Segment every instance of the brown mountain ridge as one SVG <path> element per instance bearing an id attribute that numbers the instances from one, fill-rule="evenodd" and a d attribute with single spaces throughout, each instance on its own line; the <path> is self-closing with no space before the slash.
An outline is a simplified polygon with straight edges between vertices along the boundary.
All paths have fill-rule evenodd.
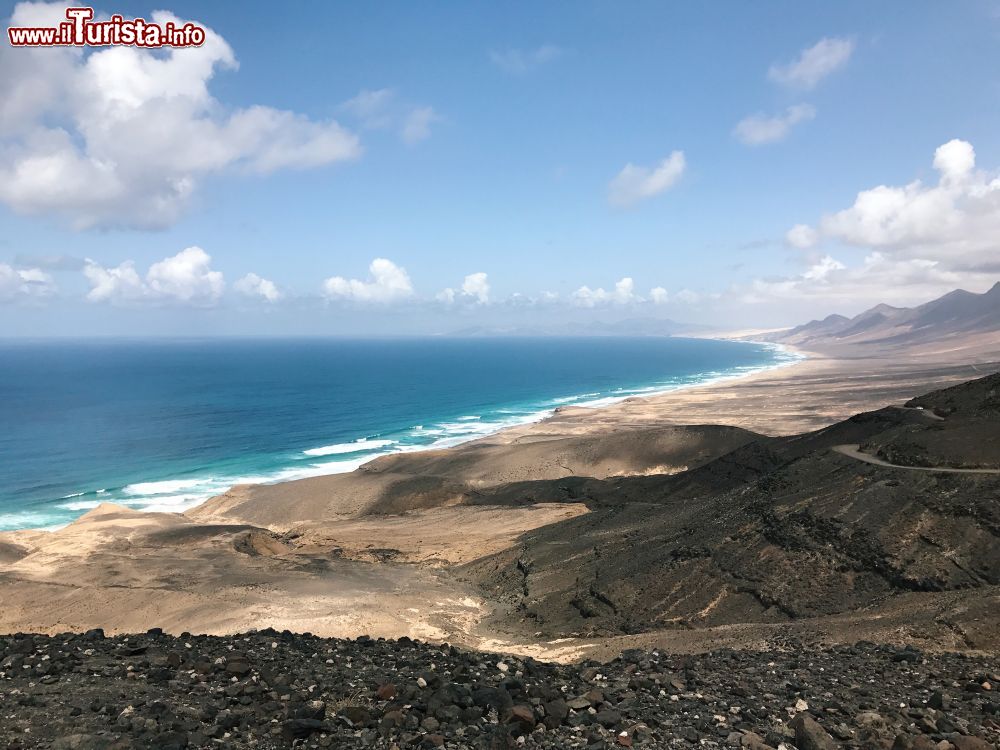
<path id="1" fill-rule="evenodd" d="M 804 348 L 824 348 L 832 346 L 859 345 L 863 347 L 900 348 L 933 344 L 953 345 L 960 349 L 965 348 L 972 338 L 980 346 L 984 340 L 1000 341 L 1000 281 L 988 291 L 978 294 L 959 289 L 934 300 L 912 308 L 896 307 L 880 304 L 851 318 L 836 314 L 772 335 L 771 340 Z"/>

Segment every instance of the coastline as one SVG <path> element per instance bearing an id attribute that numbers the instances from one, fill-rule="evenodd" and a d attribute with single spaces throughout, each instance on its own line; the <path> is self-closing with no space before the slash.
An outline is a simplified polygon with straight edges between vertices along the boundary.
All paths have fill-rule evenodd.
<path id="1" fill-rule="evenodd" d="M 545 419 L 511 427 L 449 448 L 398 453 L 378 457 L 352 472 L 264 485 L 240 485 L 185 512 L 185 516 L 200 522 L 253 524 L 285 532 L 317 523 L 319 519 L 348 519 L 367 514 L 392 514 L 463 502 L 476 493 L 507 483 L 585 476 L 597 478 L 684 470 L 685 466 L 660 457 L 656 451 L 671 451 L 657 443 L 657 436 L 673 427 L 724 425 L 767 436 L 788 435 L 818 430 L 835 422 L 981 375 L 974 365 L 950 365 L 945 359 L 918 355 L 904 357 L 891 352 L 880 356 L 849 357 L 839 352 L 798 351 L 806 357 L 783 366 L 641 396 L 630 396 L 600 407 L 562 406 Z"/>
<path id="2" fill-rule="evenodd" d="M 337 463 L 345 470 L 320 472 L 270 481 L 223 485 L 217 492 L 177 507 L 153 505 L 136 509 L 145 512 L 217 517 L 215 507 L 248 495 L 273 498 L 275 502 L 286 502 L 287 496 L 307 487 L 314 496 L 317 488 L 340 477 L 381 472 L 383 464 L 405 462 L 407 457 L 459 455 L 476 447 L 515 445 L 522 442 L 586 436 L 661 425 L 714 424 L 732 425 L 771 436 L 813 430 L 872 407 L 976 375 L 975 369 L 942 365 L 935 361 L 889 355 L 875 358 L 847 357 L 838 352 L 809 351 L 790 345 L 744 338 L 747 331 L 712 336 L 767 347 L 790 358 L 740 372 L 715 375 L 699 381 L 649 389 L 618 396 L 604 396 L 592 401 L 553 406 L 535 412 L 525 420 L 482 434 L 452 437 L 449 445 L 440 445 L 441 440 L 422 446 L 411 446 Z M 40 527 L 23 527 L 20 531 L 54 532 L 82 517 L 66 523 Z M 100 498 L 80 510 L 90 511 L 115 499 Z M 347 504 L 357 511 L 364 503 Z M 273 523 L 272 517 L 254 519 Z M 164 480 L 164 485 L 184 480 Z"/>
<path id="3" fill-rule="evenodd" d="M 792 347 L 765 341 L 735 340 L 731 342 L 761 347 L 774 353 L 774 361 L 761 365 L 732 367 L 720 373 L 709 371 L 690 376 L 692 382 L 617 387 L 600 394 L 581 394 L 540 400 L 536 403 L 501 405 L 485 411 L 485 417 L 440 418 L 439 424 L 457 423 L 458 434 L 441 436 L 425 444 L 406 444 L 406 435 L 378 434 L 343 443 L 314 447 L 302 451 L 299 465 L 292 461 L 272 470 L 249 468 L 247 475 L 234 477 L 176 475 L 141 481 L 117 488 L 74 492 L 54 500 L 61 509 L 80 513 L 75 518 L 57 523 L 21 526 L 7 531 L 58 531 L 97 507 L 107 503 L 117 504 L 145 512 L 186 513 L 238 487 L 249 485 L 276 486 L 305 480 L 349 474 L 385 457 L 458 448 L 478 441 L 495 439 L 507 432 L 521 430 L 546 422 L 567 409 L 583 409 L 594 413 L 633 399 L 648 399 L 693 388 L 712 387 L 794 366 L 809 356 Z M 527 413 L 502 423 L 496 415 L 516 406 Z M 127 495 L 143 499 L 143 504 L 128 501 Z M 483 422 L 494 427 L 487 430 L 476 430 Z M 355 455 L 370 448 L 379 450 L 360 456 Z M 707 337 L 681 336 L 669 338 L 696 339 Z M 18 512 L 12 511 L 7 515 L 16 516 Z"/>
<path id="4" fill-rule="evenodd" d="M 641 395 L 631 394 L 606 400 L 553 407 L 533 419 L 444 447 L 392 452 L 372 458 L 352 471 L 267 484 L 239 485 L 184 511 L 185 516 L 204 522 L 223 522 L 234 520 L 287 530 L 308 519 L 318 505 L 325 505 L 322 513 L 344 519 L 363 513 L 385 495 L 390 480 L 399 476 L 418 477 L 422 474 L 447 478 L 416 502 L 432 505 L 440 501 L 441 494 L 457 496 L 463 492 L 463 485 L 486 487 L 496 482 L 566 475 L 565 463 L 556 462 L 557 471 L 550 473 L 552 457 L 540 449 L 539 465 L 523 465 L 518 446 L 525 444 L 556 444 L 564 438 L 590 440 L 606 427 L 605 415 L 611 416 L 624 405 L 645 403 L 702 389 L 724 389 L 735 383 L 766 377 L 780 371 L 793 369 L 809 361 L 810 354 L 782 344 L 748 341 L 743 343 L 760 345 L 794 354 L 794 359 L 762 366 L 747 372 L 718 375 L 699 382 L 658 389 Z M 468 469 L 468 454 L 486 454 L 484 459 L 475 458 L 473 463 L 490 465 L 493 461 L 491 453 L 496 450 L 514 453 L 499 460 L 500 468 Z M 277 507 L 291 510 L 306 507 L 309 512 L 283 519 L 269 509 Z M 607 475 L 650 469 L 616 465 Z M 615 441 L 620 428 L 609 429 L 609 437 Z M 636 420 L 634 427 L 643 428 L 651 426 L 643 420 Z M 344 493 L 333 502 L 327 502 L 327 496 L 335 494 Z M 248 506 L 254 507 L 257 512 L 245 513 Z M 603 472 L 590 468 L 598 476 Z"/>
<path id="5" fill-rule="evenodd" d="M 27 530 L 0 534 L 0 595 L 8 605 L 0 615 L 0 631 L 58 632 L 103 627 L 109 632 L 140 632 L 155 625 L 169 632 L 233 633 L 268 626 L 329 636 L 410 637 L 566 660 L 600 652 L 604 638 L 537 639 L 502 620 L 508 603 L 494 598 L 470 569 L 513 554 L 533 535 L 596 515 L 579 483 L 626 477 L 647 477 L 654 482 L 730 452 L 763 434 L 787 434 L 816 428 L 982 374 L 975 364 L 956 366 L 929 357 L 846 357 L 824 352 L 811 352 L 791 365 L 643 397 L 630 397 L 600 408 L 564 407 L 547 419 L 511 428 L 449 448 L 383 455 L 356 471 L 268 485 L 240 485 L 184 513 L 143 512 L 111 504 L 101 505 L 57 532 Z M 698 651 L 730 633 L 739 642 L 768 638 L 770 624 L 738 629 L 705 629 L 676 640 L 677 646 Z"/>

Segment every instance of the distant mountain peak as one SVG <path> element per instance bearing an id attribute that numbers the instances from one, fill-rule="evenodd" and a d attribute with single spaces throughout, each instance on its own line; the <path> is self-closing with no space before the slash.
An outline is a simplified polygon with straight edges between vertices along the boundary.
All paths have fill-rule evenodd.
<path id="1" fill-rule="evenodd" d="M 880 303 L 869 310 L 869 312 L 877 312 L 881 314 L 891 314 L 907 309 L 889 305 L 885 303 Z"/>
<path id="2" fill-rule="evenodd" d="M 914 344 L 927 344 L 939 340 L 953 342 L 959 336 L 975 336 L 989 333 L 995 338 L 1000 337 L 1000 280 L 986 292 L 980 294 L 961 289 L 954 290 L 936 299 L 912 308 L 896 307 L 883 302 L 851 318 L 836 314 L 797 327 L 777 336 L 775 340 L 795 345 L 811 346 L 854 344 L 878 344 L 896 347 Z"/>

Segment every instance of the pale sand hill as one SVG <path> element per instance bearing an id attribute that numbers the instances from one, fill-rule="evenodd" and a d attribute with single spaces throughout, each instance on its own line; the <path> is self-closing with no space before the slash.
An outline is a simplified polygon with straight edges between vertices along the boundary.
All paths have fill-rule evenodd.
<path id="1" fill-rule="evenodd" d="M 117 632 L 144 631 L 155 623 L 169 632 L 227 633 L 262 627 L 345 636 L 402 636 L 445 641 L 471 630 L 489 605 L 435 566 L 463 563 L 506 547 L 524 531 L 587 512 L 583 505 L 541 505 L 524 508 L 433 509 L 420 514 L 392 517 L 381 525 L 365 518 L 337 525 L 336 529 L 318 530 L 294 550 L 265 530 L 241 525 L 200 524 L 178 514 L 142 513 L 106 503 L 60 531 L 9 534 L 23 553 L 0 567 L 0 631 L 56 632 L 100 627 Z M 393 558 L 416 565 L 371 562 Z M 475 639 L 459 639 L 474 646 Z"/>
<path id="2" fill-rule="evenodd" d="M 157 626 L 167 630 L 223 633 L 268 626 L 331 635 L 406 635 L 571 659 L 595 643 L 582 641 L 547 643 L 516 642 L 480 627 L 492 607 L 471 585 L 456 579 L 450 567 L 509 549 L 523 533 L 587 512 L 580 502 L 503 507 L 475 504 L 481 491 L 503 483 L 578 475 L 604 477 L 677 473 L 729 452 L 752 438 L 743 428 L 769 434 L 799 432 L 975 376 L 991 368 L 988 351 L 974 365 L 950 366 L 931 356 L 889 360 L 835 358 L 821 354 L 783 369 L 597 409 L 563 409 L 549 419 L 447 450 L 382 457 L 353 473 L 267 486 L 241 486 L 182 515 L 141 513 L 103 505 L 61 531 L 0 533 L 0 631 L 30 630 L 48 632 L 101 626 L 110 631 L 135 631 Z M 717 633 L 674 635 L 678 648 L 700 648 L 710 641 L 767 637 L 759 627 L 728 626 Z M 681 428 L 682 424 L 738 426 Z"/>

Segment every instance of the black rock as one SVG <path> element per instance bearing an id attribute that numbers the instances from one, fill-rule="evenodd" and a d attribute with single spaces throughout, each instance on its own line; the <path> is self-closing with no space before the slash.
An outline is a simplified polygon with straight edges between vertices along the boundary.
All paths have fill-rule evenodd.
<path id="1" fill-rule="evenodd" d="M 290 719 L 283 722 L 281 726 L 281 732 L 283 737 L 288 740 L 301 739 L 305 739 L 316 733 L 330 731 L 330 725 L 323 721 L 311 719 Z"/>

